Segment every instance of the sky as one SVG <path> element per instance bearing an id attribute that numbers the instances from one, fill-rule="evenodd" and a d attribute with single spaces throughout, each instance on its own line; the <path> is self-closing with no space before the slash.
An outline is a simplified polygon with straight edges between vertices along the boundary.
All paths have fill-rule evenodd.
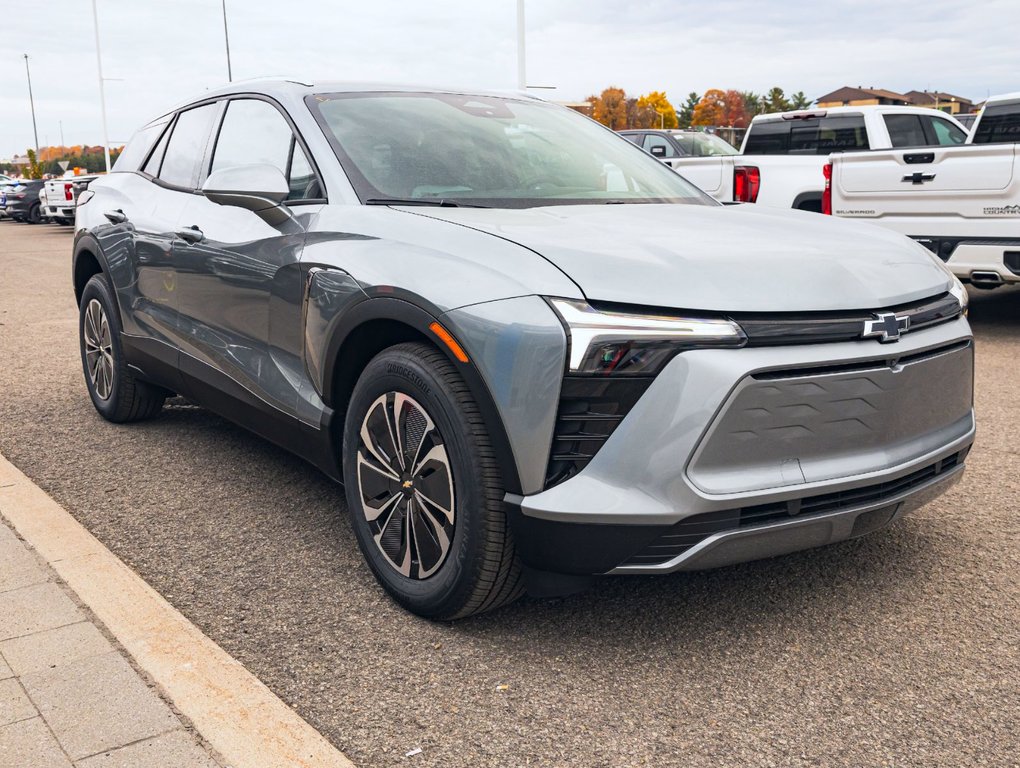
<path id="1" fill-rule="evenodd" d="M 691 92 L 715 87 L 762 92 L 778 84 L 789 94 L 801 90 L 811 99 L 844 85 L 943 91 L 980 101 L 992 94 L 1020 90 L 1020 46 L 1016 45 L 1020 8 L 1018 0 L 988 0 L 974 4 L 950 0 L 623 0 L 526 0 L 527 84 L 555 88 L 534 93 L 558 101 L 578 101 L 613 84 L 633 95 L 663 89 L 676 106 Z M 359 0 L 226 0 L 234 80 L 270 76 L 509 89 L 516 88 L 516 0 Z M 90 0 L 0 0 L 0 159 L 22 152 L 34 143 L 23 53 L 29 55 L 40 146 L 65 145 L 103 143 L 92 7 Z M 227 81 L 221 0 L 97 0 L 110 144 L 119 146 L 150 118 Z"/>

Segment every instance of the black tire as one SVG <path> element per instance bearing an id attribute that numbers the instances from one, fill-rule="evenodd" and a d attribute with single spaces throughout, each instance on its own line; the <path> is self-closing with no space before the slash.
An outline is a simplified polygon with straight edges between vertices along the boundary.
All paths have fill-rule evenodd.
<path id="1" fill-rule="evenodd" d="M 442 352 L 424 343 L 406 343 L 389 348 L 372 359 L 362 373 L 351 396 L 344 425 L 343 466 L 350 519 L 360 547 L 375 577 L 396 601 L 411 612 L 430 619 L 456 619 L 490 610 L 517 599 L 523 592 L 521 569 L 504 509 L 504 485 L 480 412 L 461 376 Z M 395 479 L 384 479 L 365 468 L 362 426 L 371 415 L 389 414 L 395 395 L 411 398 L 412 405 L 400 405 L 403 421 L 395 417 L 396 430 L 403 429 L 405 453 L 391 459 L 389 468 L 407 466 L 402 487 Z M 452 524 L 439 515 L 426 516 L 427 506 L 415 495 L 419 487 L 431 496 L 441 496 L 448 483 L 442 469 L 447 466 L 450 476 Z M 369 523 L 370 510 L 386 507 L 388 501 L 371 508 L 363 501 L 362 481 L 369 490 L 374 478 L 386 487 L 372 501 L 391 495 L 395 517 L 379 516 L 376 523 Z M 404 574 L 373 537 L 376 532 L 384 542 L 389 525 L 397 525 L 399 551 L 415 553 L 403 559 L 410 574 Z M 413 475 L 416 456 L 427 444 L 430 455 L 438 444 L 448 462 L 438 462 L 438 471 L 425 463 L 420 475 Z M 430 567 L 428 555 L 442 549 L 442 540 L 450 542 L 446 554 Z M 420 408 L 435 427 L 430 429 L 420 415 L 414 415 L 420 425 L 417 432 L 410 415 Z M 428 484 L 437 482 L 440 494 L 434 494 Z M 439 529 L 452 525 L 452 537 Z M 419 447 L 409 447 L 416 438 Z M 391 549 L 396 539 L 389 535 Z"/>
<path id="2" fill-rule="evenodd" d="M 137 379 L 126 365 L 121 342 L 121 325 L 112 291 L 104 275 L 99 273 L 90 279 L 82 292 L 79 315 L 79 338 L 83 371 L 90 398 L 97 411 L 108 421 L 119 423 L 148 419 L 158 414 L 162 407 L 167 394 L 165 390 Z M 89 314 L 93 302 L 99 302 L 107 328 L 105 335 L 100 331 L 105 346 L 109 348 L 109 374 L 94 377 L 90 370 L 90 358 L 95 361 L 98 356 L 87 351 L 86 325 L 90 320 Z"/>
<path id="3" fill-rule="evenodd" d="M 35 203 L 30 207 L 28 215 L 26 219 L 27 222 L 34 225 L 42 222 L 41 208 L 39 203 Z"/>

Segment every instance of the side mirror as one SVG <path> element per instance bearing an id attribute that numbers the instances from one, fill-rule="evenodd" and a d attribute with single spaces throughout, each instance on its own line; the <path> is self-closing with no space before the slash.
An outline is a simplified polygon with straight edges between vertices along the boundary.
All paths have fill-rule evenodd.
<path id="1" fill-rule="evenodd" d="M 290 193 L 288 182 L 282 172 L 271 164 L 250 164 L 220 169 L 210 174 L 203 185 L 202 192 L 208 199 L 217 204 L 240 207 L 251 211 L 259 215 L 271 224 L 290 217 L 289 211 L 281 205 Z"/>
<path id="2" fill-rule="evenodd" d="M 661 159 L 666 157 L 666 147 L 662 145 L 655 145 L 650 148 L 650 154 L 655 157 Z"/>

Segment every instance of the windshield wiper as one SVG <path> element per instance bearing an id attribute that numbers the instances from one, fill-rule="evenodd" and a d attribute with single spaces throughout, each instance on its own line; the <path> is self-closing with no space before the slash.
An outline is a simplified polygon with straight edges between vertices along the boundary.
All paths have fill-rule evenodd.
<path id="1" fill-rule="evenodd" d="M 443 198 L 368 198 L 363 203 L 367 205 L 418 205 L 442 207 L 455 207 L 488 208 L 489 206 L 459 202 Z"/>

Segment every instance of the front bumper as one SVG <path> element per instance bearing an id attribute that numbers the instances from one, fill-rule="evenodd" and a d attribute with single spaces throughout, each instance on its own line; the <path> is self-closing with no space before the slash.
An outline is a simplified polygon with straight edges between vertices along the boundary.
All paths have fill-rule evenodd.
<path id="1" fill-rule="evenodd" d="M 965 318 L 903 336 L 895 345 L 867 342 L 691 351 L 678 356 L 663 370 L 590 463 L 576 476 L 535 495 L 507 497 L 521 558 L 532 569 L 568 573 L 650 573 L 708 567 L 780 554 L 860 535 L 898 518 L 955 482 L 974 437 L 971 333 Z M 787 388 L 777 388 L 775 409 L 741 398 L 748 381 L 791 370 L 805 372 Z M 676 544 L 677 528 L 688 521 L 683 550 L 660 548 Z M 938 364 L 927 371 L 910 366 L 931 360 Z M 748 425 L 756 418 L 763 420 L 756 434 Z M 802 401 L 788 399 L 800 390 Z M 862 370 L 847 374 L 848 365 Z"/>

